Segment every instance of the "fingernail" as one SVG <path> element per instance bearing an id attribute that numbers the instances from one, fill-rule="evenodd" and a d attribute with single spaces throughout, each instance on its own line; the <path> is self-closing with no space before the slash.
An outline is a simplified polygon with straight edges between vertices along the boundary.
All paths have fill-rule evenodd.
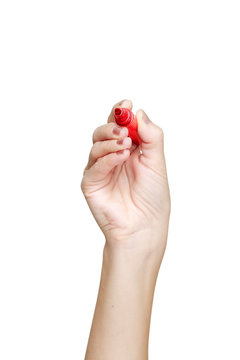
<path id="1" fill-rule="evenodd" d="M 120 135 L 124 137 L 124 136 L 128 136 L 128 128 L 124 127 L 122 128 L 121 129 Z"/>
<path id="2" fill-rule="evenodd" d="M 117 139 L 117 143 L 118 145 L 122 145 L 123 143 L 123 139 L 122 138 L 118 140 Z"/>
<path id="3" fill-rule="evenodd" d="M 119 135 L 121 130 L 121 127 L 115 126 L 112 131 L 114 135 Z"/>
<path id="4" fill-rule="evenodd" d="M 144 111 L 143 113 L 143 119 L 146 124 L 149 124 L 150 122 L 150 120 Z"/>

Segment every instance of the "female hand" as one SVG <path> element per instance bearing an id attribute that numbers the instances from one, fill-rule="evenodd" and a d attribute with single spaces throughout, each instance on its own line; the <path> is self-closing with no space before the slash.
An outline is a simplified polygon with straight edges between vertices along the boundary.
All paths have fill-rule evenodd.
<path id="1" fill-rule="evenodd" d="M 129 139 L 127 128 L 118 127 L 114 119 L 114 111 L 116 107 L 124 107 L 132 110 L 132 103 L 128 100 L 123 100 L 114 106 L 108 118 L 108 123 L 97 128 L 93 134 L 93 145 L 90 152 L 88 163 L 84 171 L 81 187 L 90 209 L 94 217 L 105 236 L 107 245 L 114 248 L 119 247 L 141 249 L 157 252 L 162 258 L 166 245 L 170 207 L 170 199 L 166 168 L 163 144 L 163 133 L 160 127 L 151 122 L 143 110 L 138 110 L 136 114 L 138 123 L 138 133 L 141 141 L 140 146 L 141 150 Z"/>

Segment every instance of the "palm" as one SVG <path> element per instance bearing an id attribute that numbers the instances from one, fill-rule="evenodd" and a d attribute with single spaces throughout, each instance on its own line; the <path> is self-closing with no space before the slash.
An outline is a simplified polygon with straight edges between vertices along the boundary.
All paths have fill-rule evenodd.
<path id="1" fill-rule="evenodd" d="M 102 180 L 94 184 L 88 192 L 87 200 L 95 218 L 105 235 L 113 234 L 117 232 L 119 237 L 129 235 L 138 232 L 147 227 L 150 219 L 152 221 L 159 216 L 164 195 L 168 189 L 167 181 L 164 172 L 162 175 L 160 170 L 155 170 L 146 165 L 141 157 L 137 148 L 131 154 L 127 160 L 122 164 L 117 166 Z"/>

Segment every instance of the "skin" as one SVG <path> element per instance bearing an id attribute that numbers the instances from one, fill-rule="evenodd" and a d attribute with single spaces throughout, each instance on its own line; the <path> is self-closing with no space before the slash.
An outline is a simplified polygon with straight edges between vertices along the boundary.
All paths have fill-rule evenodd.
<path id="1" fill-rule="evenodd" d="M 138 147 L 129 139 L 127 128 L 118 127 L 114 120 L 114 110 L 117 106 L 132 109 L 132 102 L 128 100 L 122 100 L 113 107 L 106 124 L 99 127 L 93 133 L 93 144 L 81 183 L 81 188 L 91 211 L 105 237 L 101 278 L 95 310 L 86 353 L 85 360 L 148 360 L 148 345 L 150 322 L 153 298 L 157 276 L 166 247 L 170 210 L 170 198 L 165 159 L 162 129 L 151 121 L 143 110 L 138 110 L 136 114 L 138 123 L 138 134 L 141 141 Z"/>

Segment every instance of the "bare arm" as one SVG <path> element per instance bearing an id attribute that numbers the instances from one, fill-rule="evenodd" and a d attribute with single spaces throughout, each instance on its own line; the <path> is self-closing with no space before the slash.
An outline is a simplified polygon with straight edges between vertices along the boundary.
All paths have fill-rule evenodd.
<path id="1" fill-rule="evenodd" d="M 94 132 L 93 139 L 94 145 L 89 157 L 89 162 L 85 170 L 82 185 L 82 189 L 93 214 L 104 234 L 106 239 L 103 255 L 102 272 L 97 301 L 88 343 L 85 360 L 146 360 L 148 356 L 148 340 L 153 296 L 158 272 L 166 246 L 170 208 L 170 202 L 163 149 L 163 142 L 161 129 L 148 120 L 144 121 L 145 114 L 141 109 L 138 113 L 139 134 L 142 139 L 142 155 L 139 154 L 139 149 L 129 141 L 125 146 L 125 152 L 116 154 L 120 150 L 116 141 L 120 138 L 127 138 L 127 133 L 110 135 L 114 133 L 113 109 L 108 120 L 108 124 L 99 128 Z M 125 101 L 120 105 L 131 108 L 131 102 Z M 140 159 L 143 154 L 145 158 Z"/>

